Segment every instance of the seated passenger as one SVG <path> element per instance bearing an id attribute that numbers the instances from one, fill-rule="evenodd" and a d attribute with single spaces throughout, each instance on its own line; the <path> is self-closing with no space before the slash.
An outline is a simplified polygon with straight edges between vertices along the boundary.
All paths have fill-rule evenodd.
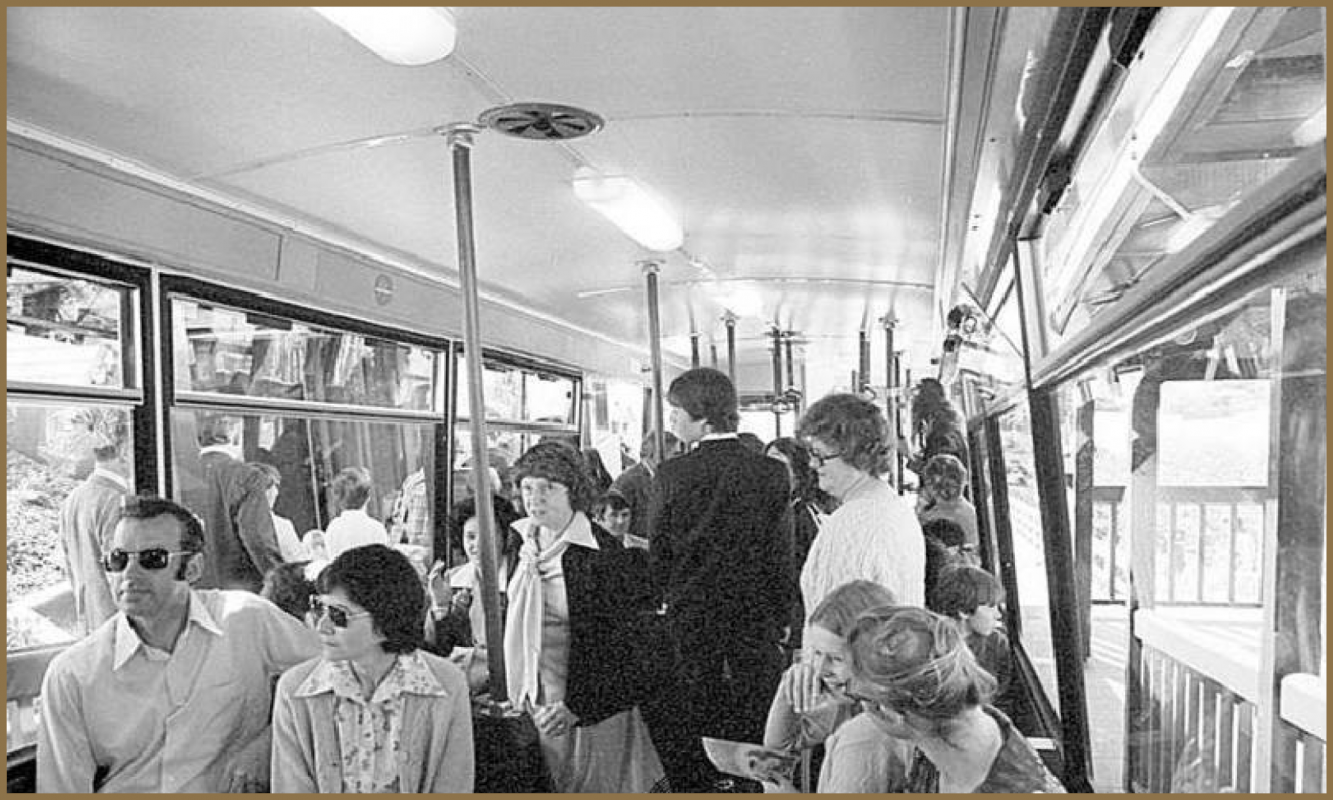
<path id="1" fill-rule="evenodd" d="M 362 467 L 346 467 L 333 479 L 332 487 L 337 505 L 341 510 L 338 516 L 329 522 L 324 538 L 327 558 L 333 560 L 348 549 L 369 544 L 389 544 L 387 529 L 380 521 L 369 516 L 365 509 L 371 495 L 372 483 L 370 472 Z"/>
<path id="2" fill-rule="evenodd" d="M 367 545 L 345 551 L 320 574 L 311 606 L 324 654 L 290 670 L 279 679 L 273 711 L 272 775 L 274 792 L 369 793 L 471 793 L 474 774 L 471 707 L 463 674 L 446 660 L 419 650 L 426 596 L 415 571 L 404 555 L 384 545 Z"/>
<path id="3" fill-rule="evenodd" d="M 603 494 L 594 507 L 593 519 L 610 533 L 621 541 L 624 546 L 647 550 L 649 546 L 648 540 L 630 533 L 632 522 L 632 509 L 628 500 L 618 491 L 611 489 Z"/>
<path id="4" fill-rule="evenodd" d="M 879 793 L 903 790 L 912 746 L 889 735 L 872 716 L 861 714 L 861 707 L 844 693 L 851 673 L 846 637 L 860 613 L 894 602 L 891 591 L 870 581 L 858 580 L 842 585 L 829 594 L 814 611 L 803 636 L 804 648 L 802 660 L 786 671 L 770 709 L 764 739 L 765 747 L 784 750 L 809 750 L 823 742 L 825 750 L 816 790 L 821 793 Z M 796 792 L 794 785 L 784 781 L 765 785 L 766 792 Z"/>
<path id="5" fill-rule="evenodd" d="M 963 495 L 963 488 L 967 481 L 967 469 L 956 456 L 948 454 L 941 454 L 932 457 L 925 463 L 921 477 L 922 486 L 921 501 L 918 517 L 923 526 L 933 519 L 948 519 L 960 526 L 964 535 L 963 547 L 974 552 L 979 544 L 976 509 Z"/>
<path id="6" fill-rule="evenodd" d="M 894 736 L 912 741 L 918 749 L 908 778 L 907 792 L 948 793 L 975 792 L 1025 793 L 1065 791 L 1027 740 L 1004 714 L 988 704 L 996 682 L 979 666 L 954 622 L 924 609 L 905 607 L 884 607 L 867 612 L 858 619 L 849 638 L 853 673 L 848 694 L 867 703 L 867 713 L 874 714 Z"/>
<path id="7" fill-rule="evenodd" d="M 474 497 L 457 502 L 447 520 L 450 547 L 464 550 L 468 561 L 445 572 L 445 562 L 437 560 L 428 577 L 427 584 L 430 595 L 430 609 L 426 624 L 426 646 L 432 652 L 455 661 L 466 672 L 472 692 L 483 691 L 487 682 L 485 621 L 479 594 L 480 558 L 480 530 Z M 502 615 L 505 607 L 505 590 L 521 540 L 510 527 L 516 518 L 508 505 L 499 498 L 493 498 L 494 532 L 505 543 L 498 566 Z"/>
<path id="8" fill-rule="evenodd" d="M 269 716 L 271 680 L 283 670 L 312 656 L 318 649 L 313 632 L 269 602 L 245 591 L 191 590 L 203 567 L 204 534 L 201 521 L 181 505 L 155 497 L 127 497 L 104 560 L 119 613 L 54 659 L 43 680 L 37 756 L 39 792 L 265 792 L 269 782 Z"/>
<path id="9" fill-rule="evenodd" d="M 995 706 L 1010 716 L 1015 716 L 1020 706 L 1013 695 L 1012 672 L 1012 655 L 1007 636 L 999 628 L 1002 617 L 1001 609 L 1005 594 L 1001 582 L 992 574 L 977 567 L 963 565 L 946 570 L 940 577 L 935 600 L 938 613 L 956 621 L 967 643 L 980 665 L 996 679 Z"/>

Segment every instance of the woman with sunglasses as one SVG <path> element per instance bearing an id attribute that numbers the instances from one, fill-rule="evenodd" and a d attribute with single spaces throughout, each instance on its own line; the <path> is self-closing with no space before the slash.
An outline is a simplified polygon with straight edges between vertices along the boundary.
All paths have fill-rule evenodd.
<path id="1" fill-rule="evenodd" d="M 517 706 L 529 710 L 538 732 L 541 748 L 556 792 L 646 793 L 663 775 L 663 769 L 638 710 L 645 682 L 637 629 L 638 613 L 652 613 L 645 551 L 629 549 L 587 516 L 595 497 L 578 451 L 560 442 L 542 442 L 529 449 L 514 466 L 527 517 L 513 524 L 523 540 L 508 586 L 504 650 L 509 695 Z"/>
<path id="2" fill-rule="evenodd" d="M 906 791 L 912 793 L 1002 792 L 1007 793 L 1064 792 L 1064 788 L 1045 766 L 1033 747 L 1004 714 L 988 704 L 996 686 L 993 677 L 980 667 L 954 621 L 924 609 L 901 607 L 881 607 L 862 614 L 851 631 L 852 678 L 848 691 L 893 736 L 911 741 L 916 747 Z"/>
<path id="3" fill-rule="evenodd" d="M 887 469 L 892 448 L 889 428 L 881 410 L 869 401 L 852 394 L 831 394 L 812 404 L 801 420 L 797 434 L 808 443 L 811 464 L 818 475 L 819 487 L 838 500 L 838 507 L 825 519 L 809 551 L 799 579 L 807 615 L 833 589 L 852 580 L 864 579 L 886 586 L 903 605 L 924 606 L 925 546 L 921 529 L 912 508 L 880 477 Z"/>
<path id="4" fill-rule="evenodd" d="M 426 597 L 417 573 L 407 557 L 384 545 L 367 545 L 342 552 L 318 577 L 310 609 L 324 654 L 285 673 L 278 683 L 273 712 L 272 784 L 275 792 L 373 793 L 472 792 L 474 772 L 471 714 L 468 691 L 462 672 L 448 661 L 420 650 Z"/>

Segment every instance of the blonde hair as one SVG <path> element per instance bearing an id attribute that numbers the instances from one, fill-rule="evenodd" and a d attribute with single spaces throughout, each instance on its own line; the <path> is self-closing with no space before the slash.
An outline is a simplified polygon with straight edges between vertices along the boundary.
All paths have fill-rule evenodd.
<path id="1" fill-rule="evenodd" d="M 910 714 L 941 728 L 970 708 L 989 701 L 996 689 L 995 679 L 979 665 L 956 624 L 944 616 L 915 607 L 882 607 L 862 613 L 849 637 L 853 669 L 857 676 L 874 685 L 882 694 L 881 702 L 901 714 Z"/>
<path id="2" fill-rule="evenodd" d="M 866 580 L 854 580 L 837 587 L 821 601 L 810 615 L 809 624 L 819 626 L 841 637 L 847 637 L 859 616 L 864 612 L 874 608 L 896 603 L 896 599 L 891 590 L 879 584 Z"/>

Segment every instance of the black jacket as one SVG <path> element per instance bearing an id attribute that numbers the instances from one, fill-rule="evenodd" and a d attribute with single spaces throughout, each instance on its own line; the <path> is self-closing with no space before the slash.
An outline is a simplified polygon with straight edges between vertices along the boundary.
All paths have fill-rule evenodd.
<path id="1" fill-rule="evenodd" d="M 650 513 L 650 558 L 653 582 L 677 633 L 682 654 L 713 651 L 733 643 L 745 646 L 776 641 L 789 619 L 789 608 L 795 594 L 791 565 L 789 483 L 785 468 L 775 460 L 750 452 L 735 439 L 704 440 L 694 451 L 659 465 L 655 498 Z"/>

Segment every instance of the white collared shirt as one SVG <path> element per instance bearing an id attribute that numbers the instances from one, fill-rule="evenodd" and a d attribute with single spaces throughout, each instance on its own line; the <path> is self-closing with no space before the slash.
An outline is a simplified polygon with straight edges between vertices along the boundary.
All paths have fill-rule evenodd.
<path id="1" fill-rule="evenodd" d="M 55 658 L 44 677 L 38 745 L 38 791 L 85 794 L 93 791 L 131 793 L 220 792 L 228 789 L 224 772 L 233 759 L 269 726 L 272 677 L 319 652 L 314 632 L 272 604 L 244 591 L 192 590 L 186 624 L 171 653 L 147 647 L 121 612 Z"/>

